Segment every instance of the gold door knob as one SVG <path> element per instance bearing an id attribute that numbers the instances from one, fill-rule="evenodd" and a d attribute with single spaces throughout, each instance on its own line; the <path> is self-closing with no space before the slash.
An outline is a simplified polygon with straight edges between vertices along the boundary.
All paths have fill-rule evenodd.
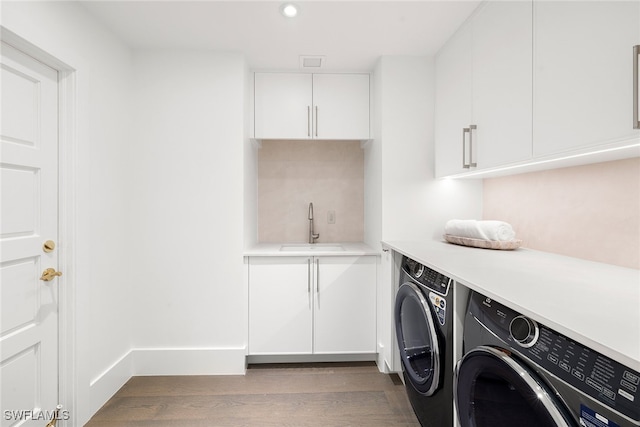
<path id="1" fill-rule="evenodd" d="M 43 275 L 39 279 L 45 281 L 50 281 L 54 279 L 57 276 L 61 276 L 62 274 L 63 273 L 57 271 L 53 268 L 48 268 L 41 274 Z"/>

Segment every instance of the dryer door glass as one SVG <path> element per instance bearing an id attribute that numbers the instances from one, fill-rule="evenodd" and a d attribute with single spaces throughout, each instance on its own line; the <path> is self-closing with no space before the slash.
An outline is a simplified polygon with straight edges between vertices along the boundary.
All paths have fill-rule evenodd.
<path id="1" fill-rule="evenodd" d="M 395 318 L 397 339 L 404 372 L 417 391 L 428 396 L 433 394 L 439 386 L 440 370 L 440 355 L 434 320 L 428 302 L 418 287 L 411 283 L 405 283 L 399 289 L 396 297 L 395 308 Z"/>
<path id="2" fill-rule="evenodd" d="M 466 354 L 459 363 L 456 372 L 455 398 L 461 427 L 486 427 L 507 426 L 530 427 L 570 427 L 577 426 L 568 411 L 541 380 L 527 367 L 509 354 L 491 347 L 480 346 Z"/>

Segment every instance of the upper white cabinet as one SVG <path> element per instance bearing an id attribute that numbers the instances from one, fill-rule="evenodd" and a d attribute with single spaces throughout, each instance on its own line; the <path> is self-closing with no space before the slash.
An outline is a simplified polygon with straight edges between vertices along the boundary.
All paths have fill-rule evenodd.
<path id="1" fill-rule="evenodd" d="M 278 73 L 255 73 L 255 103 L 254 107 L 255 133 L 255 138 L 262 139 L 306 139 L 311 138 L 312 132 L 312 78 L 312 74 Z"/>
<path id="2" fill-rule="evenodd" d="M 512 2 L 490 1 L 482 4 L 439 53 L 436 62 L 436 173 L 438 177 L 461 174 L 474 170 L 493 172 L 503 166 L 527 166 L 531 170 L 609 160 L 637 155 L 640 133 L 633 125 L 633 45 L 640 45 L 640 0 L 628 1 L 534 1 Z M 613 152 L 608 149 L 629 148 Z"/>
<path id="3" fill-rule="evenodd" d="M 369 98 L 369 74 L 313 74 L 291 73 L 255 73 L 254 124 L 254 138 L 259 139 L 287 139 L 364 140 L 369 139 L 370 121 Z"/>
<path id="4" fill-rule="evenodd" d="M 471 102 L 472 98 L 472 68 L 471 49 L 472 35 L 471 26 L 467 25 L 461 28 L 440 52 L 436 62 L 436 105 L 435 112 L 436 176 L 440 177 L 459 173 L 466 170 L 465 166 L 469 164 L 468 151 L 468 130 L 472 120 Z"/>
<path id="5" fill-rule="evenodd" d="M 532 118 L 532 2 L 486 2 L 456 34 L 439 53 L 436 64 L 436 176 L 444 176 L 464 172 L 474 168 L 488 168 L 531 158 Z"/>
<path id="6" fill-rule="evenodd" d="M 506 2 L 488 2 L 473 19 L 473 80 L 472 123 L 477 128 L 472 132 L 477 158 L 472 159 L 478 168 L 486 168 L 531 158 L 532 122 L 531 116 L 532 106 L 532 3 L 528 1 L 508 1 Z"/>
<path id="7" fill-rule="evenodd" d="M 317 139 L 341 139 L 364 140 L 369 138 L 370 120 L 370 113 L 369 96 L 370 90 L 368 74 L 313 74 L 314 127 L 313 137 Z"/>
<path id="8" fill-rule="evenodd" d="M 541 1 L 534 4 L 534 85 L 535 89 L 534 106 L 534 155 L 538 157 L 627 140 L 640 137 L 640 131 L 633 129 L 632 109 L 633 97 L 632 76 L 633 60 L 632 53 L 634 45 L 640 44 L 640 2 L 636 1 Z"/>

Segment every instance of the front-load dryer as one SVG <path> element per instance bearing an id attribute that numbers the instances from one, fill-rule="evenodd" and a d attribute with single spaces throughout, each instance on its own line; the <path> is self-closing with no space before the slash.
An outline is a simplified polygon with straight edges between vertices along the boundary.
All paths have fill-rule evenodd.
<path id="1" fill-rule="evenodd" d="M 396 295 L 394 311 L 396 334 L 407 394 L 417 417 L 423 427 L 453 427 L 453 339 L 452 313 L 453 309 L 453 290 L 452 281 L 447 277 L 407 257 L 403 257 L 398 291 Z"/>
<path id="2" fill-rule="evenodd" d="M 465 318 L 463 336 L 463 358 L 457 363 L 454 390 L 456 410 L 460 427 L 640 427 L 640 373 L 593 350 L 477 292 L 472 292 Z"/>

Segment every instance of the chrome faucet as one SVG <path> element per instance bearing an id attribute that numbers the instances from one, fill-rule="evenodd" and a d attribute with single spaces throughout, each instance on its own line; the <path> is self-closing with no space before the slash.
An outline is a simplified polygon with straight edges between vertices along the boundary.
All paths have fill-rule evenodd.
<path id="1" fill-rule="evenodd" d="M 313 212 L 313 203 L 310 203 L 309 206 L 308 216 L 309 224 L 309 243 L 311 244 L 315 243 L 315 239 L 319 238 L 319 234 L 314 234 Z"/>

